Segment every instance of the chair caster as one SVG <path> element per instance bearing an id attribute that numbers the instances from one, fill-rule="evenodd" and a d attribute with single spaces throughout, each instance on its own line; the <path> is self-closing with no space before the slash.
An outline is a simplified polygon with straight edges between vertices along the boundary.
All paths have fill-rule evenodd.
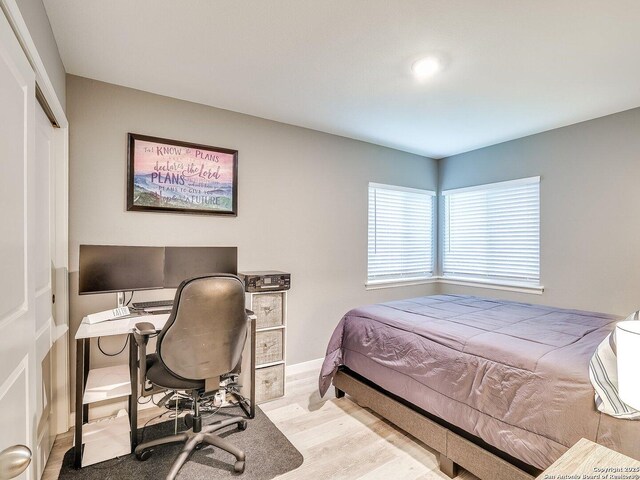
<path id="1" fill-rule="evenodd" d="M 200 443 L 198 443 L 194 448 L 194 450 L 200 450 L 204 447 L 204 443 L 202 442 Z"/>
<path id="2" fill-rule="evenodd" d="M 135 455 L 137 460 L 142 461 L 147 461 L 152 455 L 152 451 L 150 450 L 144 450 L 139 453 L 136 453 Z"/>
<path id="3" fill-rule="evenodd" d="M 234 471 L 237 473 L 243 473 L 245 469 L 245 461 L 236 461 L 234 465 Z"/>
<path id="4" fill-rule="evenodd" d="M 238 426 L 238 430 L 242 431 L 246 430 L 247 426 L 247 422 L 245 419 L 237 424 Z"/>
<path id="5" fill-rule="evenodd" d="M 187 428 L 190 429 L 193 427 L 193 415 L 189 413 L 190 414 L 186 414 L 184 418 L 184 422 Z"/>

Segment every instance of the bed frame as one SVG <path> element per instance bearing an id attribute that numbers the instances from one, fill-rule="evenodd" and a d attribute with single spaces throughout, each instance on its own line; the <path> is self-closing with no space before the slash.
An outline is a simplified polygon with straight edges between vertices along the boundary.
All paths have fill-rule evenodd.
<path id="1" fill-rule="evenodd" d="M 532 480 L 542 472 L 496 449 L 480 439 L 465 432 L 385 390 L 345 367 L 340 367 L 333 380 L 337 398 L 343 398 L 346 392 L 360 405 L 370 409 L 438 452 L 440 470 L 452 479 L 457 475 L 459 466 L 475 475 L 482 480 Z"/>

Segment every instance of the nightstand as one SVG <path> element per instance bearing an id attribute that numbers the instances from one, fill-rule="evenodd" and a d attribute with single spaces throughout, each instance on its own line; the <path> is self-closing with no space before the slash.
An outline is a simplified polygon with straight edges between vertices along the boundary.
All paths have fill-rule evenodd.
<path id="1" fill-rule="evenodd" d="M 539 476 L 536 480 L 551 480 L 563 478 L 573 478 L 574 474 L 579 476 L 575 478 L 591 478 L 595 479 L 614 478 L 628 478 L 623 476 L 617 477 L 611 474 L 625 474 L 632 478 L 636 475 L 640 475 L 640 461 L 638 461 L 583 438 L 579 441 Z"/>

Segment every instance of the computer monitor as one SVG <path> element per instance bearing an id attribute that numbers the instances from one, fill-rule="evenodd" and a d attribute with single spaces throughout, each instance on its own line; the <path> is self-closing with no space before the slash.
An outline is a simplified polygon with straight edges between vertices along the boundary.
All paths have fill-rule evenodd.
<path id="1" fill-rule="evenodd" d="M 79 295 L 139 290 L 158 289 L 163 288 L 164 272 L 164 247 L 119 246 L 94 245 L 80 245 L 79 260 Z"/>
<path id="2" fill-rule="evenodd" d="M 165 247 L 164 268 L 164 288 L 177 288 L 182 281 L 186 279 L 201 275 L 213 273 L 222 273 L 237 274 L 237 247 Z"/>
<path id="3" fill-rule="evenodd" d="M 158 247 L 134 246 L 80 245 L 79 278 L 79 295 L 168 288 L 177 288 L 183 280 L 208 273 L 226 273 L 237 274 L 237 247 Z"/>

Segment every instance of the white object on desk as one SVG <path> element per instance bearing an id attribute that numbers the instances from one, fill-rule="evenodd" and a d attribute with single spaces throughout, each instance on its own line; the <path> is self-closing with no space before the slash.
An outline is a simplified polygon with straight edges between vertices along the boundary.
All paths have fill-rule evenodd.
<path id="1" fill-rule="evenodd" d="M 129 307 L 124 306 L 118 308 L 95 313 L 87 315 L 86 319 L 88 324 L 94 324 L 98 323 L 112 320 L 130 315 Z"/>

